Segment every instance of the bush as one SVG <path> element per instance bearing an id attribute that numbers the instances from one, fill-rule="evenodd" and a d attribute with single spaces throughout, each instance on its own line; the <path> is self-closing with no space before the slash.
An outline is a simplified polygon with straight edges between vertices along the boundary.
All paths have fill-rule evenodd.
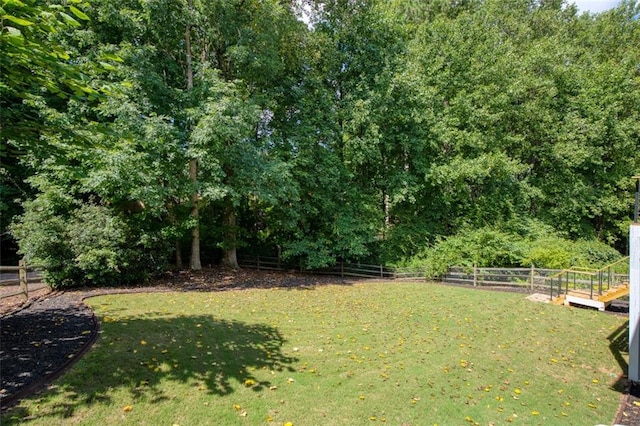
<path id="1" fill-rule="evenodd" d="M 494 229 L 483 228 L 478 230 L 465 230 L 452 237 L 438 239 L 436 243 L 425 251 L 406 266 L 420 266 L 426 268 L 428 278 L 442 275 L 452 266 L 474 267 L 474 265 L 485 267 L 497 265 L 504 266 L 514 266 L 517 262 L 519 253 L 511 235 Z"/>
<path id="2" fill-rule="evenodd" d="M 105 206 L 89 204 L 72 205 L 67 208 L 53 208 L 44 197 L 25 203 L 25 212 L 17 223 L 12 226 L 11 230 L 20 247 L 20 252 L 29 263 L 41 265 L 45 268 L 43 273 L 45 281 L 53 288 L 60 288 L 84 285 L 99 286 L 107 286 L 125 284 L 141 280 L 164 266 L 166 258 L 162 256 L 151 256 L 155 248 L 153 242 L 144 244 L 144 236 L 130 228 L 123 216 L 117 214 Z"/>
<path id="3" fill-rule="evenodd" d="M 528 267 L 534 265 L 541 268 L 562 269 L 577 266 L 599 268 L 617 260 L 622 256 L 616 250 L 605 244 L 596 240 L 583 240 L 573 241 L 563 237 L 546 225 L 536 221 L 524 222 L 509 223 L 500 228 L 489 227 L 473 230 L 463 230 L 452 236 L 441 238 L 418 255 L 399 265 L 426 268 L 428 277 L 442 276 L 451 266 L 474 267 Z"/>

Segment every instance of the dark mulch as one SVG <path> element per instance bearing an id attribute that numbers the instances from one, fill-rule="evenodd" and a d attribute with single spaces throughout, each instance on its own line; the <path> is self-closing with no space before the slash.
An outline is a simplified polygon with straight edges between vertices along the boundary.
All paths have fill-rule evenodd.
<path id="1" fill-rule="evenodd" d="M 52 381 L 69 365 L 78 358 L 95 338 L 97 334 L 97 325 L 92 311 L 75 296 L 55 293 L 47 297 L 32 302 L 13 314 L 4 316 L 0 320 L 0 406 L 4 408 L 43 385 L 43 380 Z"/>
<path id="2" fill-rule="evenodd" d="M 618 412 L 615 424 L 629 426 L 640 426 L 640 385 L 635 384 L 626 387 Z"/>
<path id="3" fill-rule="evenodd" d="M 210 268 L 199 272 L 183 272 L 167 273 L 149 285 L 129 288 L 85 289 L 68 292 L 42 293 L 26 304 L 4 300 L 0 310 L 0 407 L 4 410 L 22 398 L 41 389 L 65 371 L 88 350 L 98 336 L 98 325 L 93 313 L 82 301 L 88 297 L 110 293 L 158 292 L 179 291 L 220 291 L 251 288 L 289 288 L 303 290 L 321 285 L 336 284 L 351 285 L 355 280 L 329 276 L 319 276 L 289 272 L 271 272 L 247 270 L 238 271 Z M 630 386 L 621 397 L 621 404 L 616 420 L 617 425 L 640 426 L 640 386 Z"/>

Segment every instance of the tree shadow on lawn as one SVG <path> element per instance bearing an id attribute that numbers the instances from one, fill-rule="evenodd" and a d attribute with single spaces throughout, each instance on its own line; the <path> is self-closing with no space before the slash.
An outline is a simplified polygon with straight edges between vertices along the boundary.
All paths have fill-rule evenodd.
<path id="1" fill-rule="evenodd" d="M 625 355 L 628 355 L 629 343 L 629 321 L 627 321 L 607 337 L 609 341 L 609 347 L 621 370 L 621 373 L 612 387 L 615 391 L 624 392 L 628 385 L 627 381 L 628 365 Z"/>
<path id="2" fill-rule="evenodd" d="M 142 317 L 113 319 L 107 316 L 103 318 L 101 336 L 96 344 L 74 368 L 40 396 L 43 408 L 47 406 L 47 401 L 61 397 L 64 402 L 56 403 L 51 410 L 41 409 L 37 412 L 29 412 L 29 408 L 19 407 L 15 408 L 7 424 L 18 423 L 31 416 L 58 418 L 68 418 L 73 416 L 77 408 L 99 404 L 113 403 L 113 391 L 124 390 L 129 393 L 132 405 L 141 400 L 153 404 L 182 397 L 185 393 L 203 392 L 221 396 L 231 394 L 236 386 L 246 386 L 257 392 L 268 388 L 273 385 L 268 381 L 258 379 L 254 372 L 263 370 L 272 371 L 294 371 L 291 365 L 299 360 L 282 353 L 281 347 L 286 341 L 276 328 L 262 324 L 249 324 L 238 321 L 215 319 L 210 316 L 195 316 L 173 317 L 149 314 Z M 177 386 L 183 394 L 173 394 L 166 382 L 190 386 Z"/>

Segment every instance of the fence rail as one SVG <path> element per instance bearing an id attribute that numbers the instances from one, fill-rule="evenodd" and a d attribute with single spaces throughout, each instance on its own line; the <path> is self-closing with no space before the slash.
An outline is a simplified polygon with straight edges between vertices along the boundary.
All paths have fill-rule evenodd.
<path id="1" fill-rule="evenodd" d="M 557 275 L 563 271 L 558 269 L 537 268 L 533 266 L 527 268 L 507 268 L 451 267 L 444 275 L 439 278 L 442 282 L 480 287 L 503 287 L 520 288 L 532 291 L 537 290 L 552 291 Z M 391 279 L 395 280 L 425 280 L 426 270 L 418 268 L 391 268 L 380 265 L 372 265 L 357 263 L 339 263 L 329 268 L 315 269 L 306 269 L 301 266 L 285 262 L 276 257 L 262 256 L 240 256 L 238 260 L 242 267 L 265 270 L 292 270 L 322 275 L 333 275 L 343 277 Z M 590 281 L 582 281 L 576 277 L 576 285 L 587 285 Z M 626 274 L 613 274 L 616 281 L 624 278 Z"/>
<path id="2" fill-rule="evenodd" d="M 21 295 L 24 295 L 25 299 L 29 299 L 29 283 L 40 282 L 41 278 L 39 271 L 40 267 L 36 265 L 27 265 L 25 261 L 21 260 L 18 266 L 0 266 L 0 287 L 5 287 L 19 285 L 20 289 L 15 291 L 3 292 L 0 293 L 0 299 Z"/>
<path id="3" fill-rule="evenodd" d="M 564 288 L 569 283 L 577 288 L 593 288 L 594 282 L 604 284 L 609 288 L 622 282 L 628 281 L 628 272 L 617 272 L 618 270 L 609 266 L 599 270 L 592 270 L 584 268 L 573 268 L 569 270 L 538 268 L 532 265 L 528 268 L 491 268 L 469 267 L 452 267 L 440 278 L 441 282 L 480 287 L 502 287 L 519 288 L 531 291 L 543 291 L 552 293 L 558 291 L 560 279 Z M 263 270 L 295 270 L 308 273 L 346 277 L 394 279 L 424 280 L 427 274 L 425 269 L 413 268 L 391 268 L 379 265 L 345 263 L 341 262 L 329 268 L 315 269 L 305 269 L 304 267 L 286 262 L 277 257 L 259 256 L 239 256 L 239 262 L 242 267 Z M 615 263 L 620 264 L 624 259 Z"/>
<path id="4" fill-rule="evenodd" d="M 474 267 L 470 268 L 456 267 L 451 267 L 447 273 L 442 277 L 442 281 L 448 283 L 472 285 L 473 286 L 485 286 L 498 287 L 502 286 L 524 288 L 531 290 L 550 288 L 548 281 L 549 277 L 560 272 L 560 270 L 540 268 L 536 268 L 533 266 L 529 268 L 484 268 Z"/>
<path id="5" fill-rule="evenodd" d="M 600 296 L 612 288 L 627 283 L 628 285 L 630 279 L 628 265 L 629 257 L 624 257 L 615 262 L 603 267 L 599 269 L 579 268 L 573 268 L 560 271 L 549 278 L 550 282 L 550 298 L 568 294 L 570 290 L 589 290 L 589 298 L 593 299 L 595 295 Z"/>
<path id="6" fill-rule="evenodd" d="M 425 275 L 425 270 L 413 268 L 391 268 L 380 265 L 376 265 L 357 263 L 349 263 L 341 262 L 331 267 L 325 268 L 317 268 L 307 269 L 302 266 L 283 261 L 279 257 L 259 256 L 238 256 L 239 263 L 242 267 L 261 270 L 296 270 L 303 272 L 321 275 L 332 275 L 344 277 L 369 278 L 400 279 L 424 279 Z"/>

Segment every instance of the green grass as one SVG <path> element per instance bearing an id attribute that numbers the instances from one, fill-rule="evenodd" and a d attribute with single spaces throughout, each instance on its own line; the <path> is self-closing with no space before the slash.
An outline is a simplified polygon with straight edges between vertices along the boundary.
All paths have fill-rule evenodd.
<path id="1" fill-rule="evenodd" d="M 25 401 L 1 418 L 3 426 L 25 422 L 30 425 L 70 424 L 191 425 L 338 425 L 388 424 L 393 425 L 535 424 L 592 425 L 613 422 L 621 395 L 617 379 L 626 364 L 625 336 L 627 319 L 590 310 L 552 306 L 528 301 L 520 294 L 498 293 L 417 283 L 365 283 L 349 286 L 321 286 L 310 289 L 245 290 L 210 293 L 167 293 L 102 296 L 87 300 L 102 322 L 102 334 L 96 346 L 50 389 Z"/>

